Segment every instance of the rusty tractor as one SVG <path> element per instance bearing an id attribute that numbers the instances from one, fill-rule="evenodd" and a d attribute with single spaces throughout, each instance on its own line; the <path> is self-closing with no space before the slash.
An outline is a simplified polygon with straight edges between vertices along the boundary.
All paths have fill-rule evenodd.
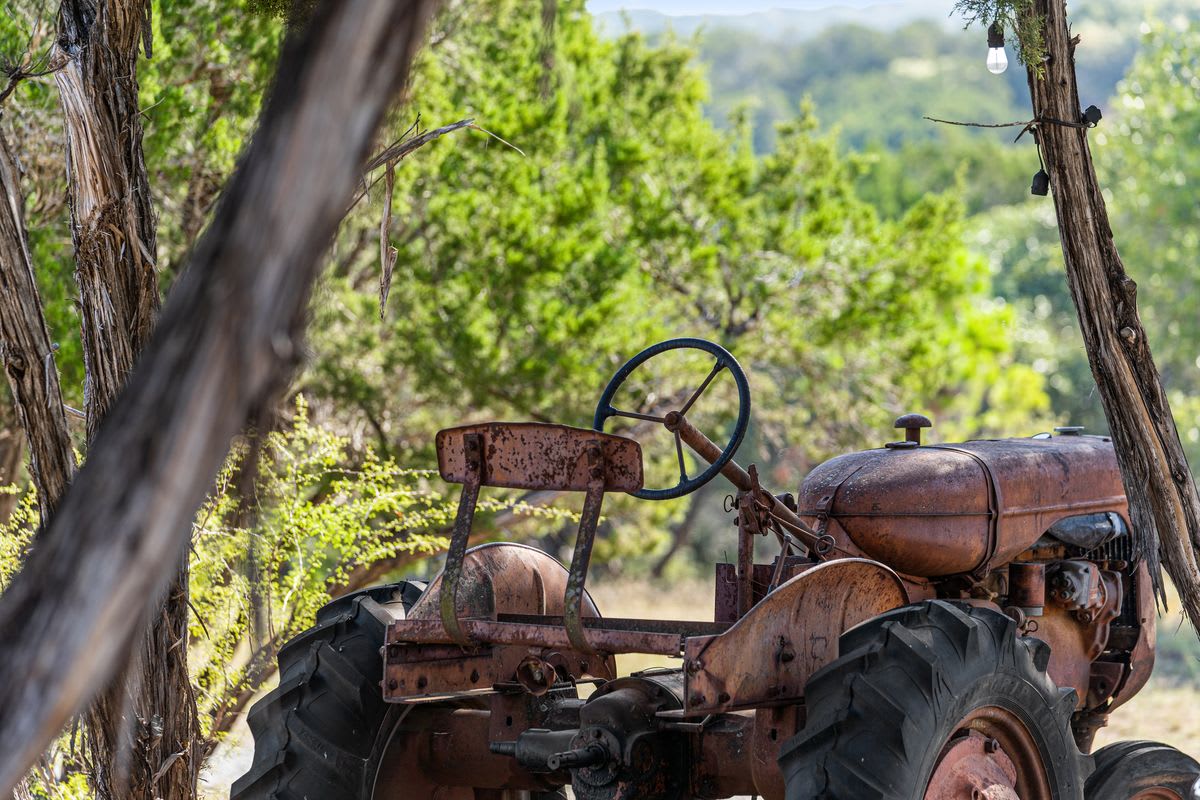
<path id="1" fill-rule="evenodd" d="M 1030 438 L 929 445 L 920 441 L 929 419 L 910 413 L 895 422 L 905 437 L 882 448 L 835 457 L 810 472 L 796 497 L 768 492 L 755 470 L 732 460 L 750 421 L 747 376 L 728 351 L 701 339 L 677 339 L 652 346 L 622 366 L 604 391 L 591 430 L 549 424 L 489 423 L 443 430 L 436 439 L 440 475 L 463 489 L 444 568 L 431 583 L 404 582 L 335 599 L 279 656 L 280 682 L 248 715 L 256 746 L 252 768 L 233 787 L 234 800 L 269 798 L 420 800 L 439 798 L 684 798 L 1005 800 L 1195 798 L 1200 764 L 1178 750 L 1153 742 L 1122 742 L 1091 753 L 1094 733 L 1147 682 L 1155 658 L 1155 607 L 1151 577 L 1130 529 L 1128 510 L 1111 441 L 1070 427 Z M 620 491 L 651 501 L 677 497 L 695 490 L 720 474 L 737 490 L 726 508 L 737 520 L 736 563 L 716 565 L 714 619 L 704 622 L 601 617 L 585 582 L 605 494 Z M 584 493 L 570 568 L 538 549 L 506 542 L 469 547 L 478 494 L 484 486 Z M 683 347 L 712 356 L 711 372 L 669 410 L 616 408 L 613 397 L 632 372 L 652 358 Z M 668 489 L 646 488 L 639 441 L 602 431 L 615 416 L 669 431 L 679 460 L 680 481 Z M 732 431 L 717 445 L 689 421 L 690 412 L 720 373 L 731 375 L 740 405 Z M 613 656 L 632 652 L 677 658 L 677 665 L 620 676 Z M 684 447 L 708 465 L 689 477 Z M 755 563 L 755 544 L 774 555 L 768 563 Z"/>

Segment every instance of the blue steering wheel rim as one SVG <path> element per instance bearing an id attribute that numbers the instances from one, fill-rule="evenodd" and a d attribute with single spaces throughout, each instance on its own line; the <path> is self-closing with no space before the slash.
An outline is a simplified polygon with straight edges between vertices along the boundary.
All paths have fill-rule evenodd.
<path id="1" fill-rule="evenodd" d="M 714 478 L 736 453 L 748 429 L 751 407 L 750 388 L 745 372 L 731 353 L 717 343 L 697 338 L 678 338 L 657 343 L 645 349 L 626 362 L 612 377 L 605 388 L 597 405 L 593 421 L 593 429 L 603 432 L 606 421 L 617 413 L 611 404 L 616 392 L 635 369 L 648 360 L 667 351 L 679 349 L 697 349 L 712 355 L 716 360 L 714 367 L 719 366 L 729 371 L 737 386 L 739 405 L 738 416 L 729 440 L 716 460 L 697 476 L 680 481 L 676 486 L 665 489 L 643 489 L 630 493 L 637 498 L 650 500 L 667 500 L 683 496 L 695 491 Z"/>

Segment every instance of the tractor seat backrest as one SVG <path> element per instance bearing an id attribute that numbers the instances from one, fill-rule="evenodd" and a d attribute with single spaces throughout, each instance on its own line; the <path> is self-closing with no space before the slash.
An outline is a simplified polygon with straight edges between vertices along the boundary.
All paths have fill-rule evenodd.
<path id="1" fill-rule="evenodd" d="M 472 451 L 477 447 L 481 471 L 480 485 L 492 487 L 563 491 L 587 491 L 589 481 L 589 448 L 597 444 L 603 456 L 604 492 L 635 492 L 643 486 L 643 466 L 640 445 L 631 439 L 587 429 L 554 424 L 523 422 L 492 422 L 441 430 L 436 437 L 439 471 L 443 479 L 452 483 L 468 483 L 473 471 L 471 467 Z"/>

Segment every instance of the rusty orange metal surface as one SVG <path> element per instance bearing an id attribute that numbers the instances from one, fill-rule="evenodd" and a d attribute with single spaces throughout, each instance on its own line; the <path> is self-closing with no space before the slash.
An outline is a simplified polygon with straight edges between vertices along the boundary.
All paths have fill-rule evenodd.
<path id="1" fill-rule="evenodd" d="M 702 728 L 692 745 L 691 796 L 699 800 L 723 798 L 739 795 L 751 795 L 756 793 L 752 772 L 752 759 L 758 748 L 753 716 L 749 711 L 717 717 Z"/>
<path id="2" fill-rule="evenodd" d="M 915 446 L 874 450 L 840 456 L 817 467 L 804 481 L 800 500 L 801 518 L 818 531 L 838 532 L 870 557 L 912 576 L 935 577 L 986 570 L 989 565 L 1005 563 L 1026 549 L 1059 518 L 1109 510 L 1127 517 L 1127 505 L 1111 441 L 1094 436 L 1063 436 L 1050 439 L 1014 439 L 969 442 L 952 446 Z"/>
<path id="3" fill-rule="evenodd" d="M 485 464 L 482 485 L 495 487 L 571 491 L 587 491 L 590 477 L 586 454 L 587 444 L 599 441 L 604 453 L 604 491 L 632 492 L 641 488 L 643 479 L 641 447 L 635 440 L 591 430 L 545 423 L 486 423 L 442 430 L 436 436 L 439 471 L 443 479 L 452 483 L 466 483 L 470 476 L 466 454 L 465 437 L 472 434 L 481 435 Z"/>
<path id="4" fill-rule="evenodd" d="M 1009 566 L 1009 583 L 1008 604 L 1021 609 L 1025 614 L 1040 615 L 1045 605 L 1045 565 L 1041 563 L 1014 563 Z"/>
<path id="5" fill-rule="evenodd" d="M 808 676 L 838 656 L 838 636 L 860 622 L 908 602 L 901 580 L 885 565 L 861 559 L 844 559 L 823 563 L 795 577 L 770 594 L 722 635 L 690 638 L 685 642 L 686 710 L 690 716 L 800 701 Z"/>
<path id="6" fill-rule="evenodd" d="M 472 788 L 488 789 L 549 790 L 562 784 L 546 775 L 535 775 L 523 769 L 512 759 L 492 754 L 488 746 L 491 734 L 491 715 L 487 710 L 430 706 L 417 706 L 408 712 L 394 731 L 388 753 L 375 782 L 377 788 L 372 797 L 400 800 L 456 798 L 475 799 Z"/>
<path id="7" fill-rule="evenodd" d="M 1008 756 L 991 745 L 992 740 L 976 731 L 971 731 L 947 744 L 940 757 L 924 796 L 924 800 L 961 800 L 965 798 L 978 798 L 982 800 L 1020 800 L 1015 788 L 1018 779 L 1016 767 Z"/>
<path id="8" fill-rule="evenodd" d="M 442 624 L 440 603 L 442 576 L 437 576 L 410 610 L 406 619 L 394 622 L 387 631 L 384 665 L 384 697 L 390 701 L 492 690 L 494 684 L 517 681 L 517 668 L 528 655 L 562 664 L 565 675 L 575 679 L 592 677 L 608 679 L 616 675 L 612 657 L 574 651 L 561 627 L 555 629 L 558 638 L 528 638 L 520 648 L 496 648 L 482 644 L 469 647 L 436 647 L 454 643 Z M 498 619 L 501 614 L 562 614 L 568 572 L 557 560 L 536 548 L 510 543 L 491 543 L 469 549 L 462 560 L 462 585 L 457 595 L 455 609 L 467 633 L 477 632 L 473 625 Z M 581 611 L 585 620 L 600 617 L 596 605 L 584 592 Z M 478 633 L 486 641 L 491 632 Z M 412 645 L 431 645 L 424 649 Z"/>
<path id="9" fill-rule="evenodd" d="M 462 619 L 462 630 L 474 641 L 502 645 L 515 645 L 540 648 L 571 649 L 572 645 L 565 628 L 555 625 L 502 622 L 486 620 Z M 640 631 L 612 630 L 587 625 L 587 635 L 591 645 L 603 654 L 638 653 L 679 656 L 683 638 L 678 634 Z M 408 620 L 394 622 L 389 629 L 390 641 L 414 643 L 454 643 L 440 620 Z"/>
<path id="10" fill-rule="evenodd" d="M 746 793 L 779 800 L 786 794 L 776 760 L 780 744 L 804 727 L 804 690 L 812 674 L 838 657 L 841 633 L 890 609 L 937 596 L 991 608 L 1016 618 L 1021 634 L 1048 641 L 1050 678 L 1078 694 L 1077 739 L 1103 724 L 1107 712 L 1142 688 L 1153 661 L 1153 600 L 1148 573 L 1127 548 L 1127 508 L 1111 443 L 1100 437 L 1071 436 L 921 446 L 919 437 L 929 420 L 913 414 L 901 419 L 907 438 L 885 449 L 843 456 L 818 467 L 804 483 L 799 503 L 761 487 L 756 469 L 727 462 L 721 471 L 739 489 L 726 511 L 736 511 L 738 564 L 718 567 L 714 623 L 601 618 L 585 586 L 603 495 L 610 491 L 637 491 L 642 481 L 640 448 L 628 439 L 564 426 L 496 423 L 451 429 L 437 435 L 442 477 L 465 485 L 447 566 L 405 618 L 391 624 L 385 637 L 385 699 L 414 709 L 433 729 L 400 729 L 398 735 L 418 751 L 398 757 L 406 769 L 452 792 L 469 780 L 477 797 L 500 797 L 503 790 L 543 790 L 572 781 L 587 798 L 717 798 Z M 1048 785 L 1035 741 L 1013 713 L 997 707 L 975 710 L 942 746 L 924 800 L 977 796 L 994 800 L 1049 800 Z M 465 550 L 478 491 L 484 485 L 588 492 L 570 571 L 541 551 L 509 544 Z M 613 653 L 683 655 L 683 669 L 616 678 Z M 722 452 L 677 412 L 662 420 L 677 439 L 711 462 Z M 773 533 L 779 548 L 773 564 L 754 564 L 755 543 Z M 600 684 L 586 702 L 573 698 L 576 682 Z M 1076 519 L 1056 535 L 1055 522 L 1086 514 L 1102 520 Z M 459 766 L 483 757 L 469 779 Z"/>
<path id="11" fill-rule="evenodd" d="M 923 800 L 962 800 L 967 797 L 983 800 L 1052 800 L 1052 794 L 1037 742 L 1031 733 L 1012 711 L 994 706 L 985 706 L 971 712 L 955 726 L 955 731 L 944 744 L 927 785 Z"/>
<path id="12" fill-rule="evenodd" d="M 768 708 L 760 708 L 755 711 L 753 748 L 751 754 L 751 770 L 755 794 L 766 800 L 785 800 L 785 788 L 783 776 L 777 762 L 781 745 L 802 729 L 805 719 L 805 707 L 798 705 L 787 705 Z"/>
<path id="13" fill-rule="evenodd" d="M 543 551 L 526 545 L 511 543 L 488 543 L 468 549 L 464 558 L 462 572 L 463 584 L 456 601 L 456 611 L 463 618 L 495 618 L 498 613 L 521 613 L 534 614 L 561 613 L 568 573 L 559 561 Z M 438 575 L 429 585 L 421 597 L 408 612 L 408 619 L 438 619 L 440 615 L 439 601 L 442 575 Z M 584 616 L 597 617 L 599 613 L 593 601 L 587 597 Z"/>

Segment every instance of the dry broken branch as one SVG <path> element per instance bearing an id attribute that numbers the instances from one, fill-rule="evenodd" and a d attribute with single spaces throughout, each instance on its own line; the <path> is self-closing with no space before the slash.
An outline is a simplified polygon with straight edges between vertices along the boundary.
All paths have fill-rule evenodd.
<path id="1" fill-rule="evenodd" d="M 398 141 L 368 161 L 364 171 L 368 174 L 381 166 L 385 167 L 383 175 L 367 186 L 351 205 L 351 209 L 381 178 L 385 184 L 384 204 L 379 231 L 381 268 L 379 313 L 381 321 L 385 316 L 386 304 L 398 251 L 390 245 L 389 236 L 392 220 L 392 198 L 396 163 L 420 147 L 448 133 L 467 127 L 476 128 L 470 118 L 429 131 L 419 133 L 419 116 Z"/>

